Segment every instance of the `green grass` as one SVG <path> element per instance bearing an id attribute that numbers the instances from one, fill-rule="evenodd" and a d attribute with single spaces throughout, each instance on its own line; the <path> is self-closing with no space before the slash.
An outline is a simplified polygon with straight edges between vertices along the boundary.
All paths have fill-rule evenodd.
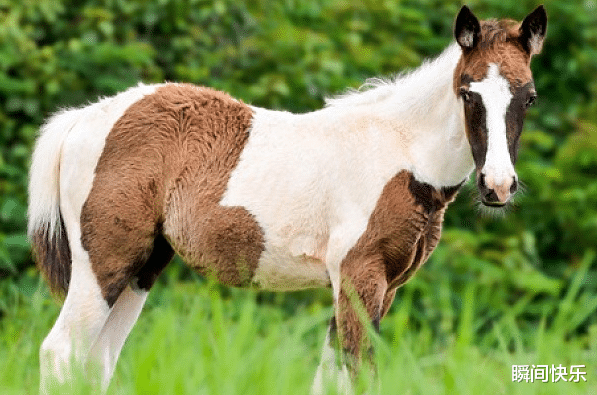
<path id="1" fill-rule="evenodd" d="M 332 313 L 327 292 L 303 293 L 288 297 L 265 295 L 246 290 L 224 289 L 198 280 L 168 284 L 160 284 L 154 289 L 140 318 L 125 346 L 108 392 L 114 394 L 308 394 L 318 362 L 328 320 Z M 407 287 L 389 315 L 382 322 L 381 335 L 374 339 L 382 394 L 597 394 L 597 329 L 595 325 L 585 334 L 571 334 L 566 330 L 568 311 L 564 308 L 553 317 L 547 317 L 533 329 L 519 328 L 515 309 L 489 325 L 479 320 L 475 304 L 478 289 L 472 284 L 463 293 L 464 304 L 458 312 L 456 330 L 439 340 L 431 326 L 424 323 L 413 324 L 411 317 L 414 293 Z M 4 315 L 0 319 L 0 394 L 36 394 L 38 386 L 38 347 L 57 316 L 60 306 L 47 295 L 46 287 L 30 279 L 29 284 L 11 285 L 3 284 L 0 288 Z M 516 383 L 511 380 L 512 364 L 586 365 L 587 382 L 571 383 Z M 71 389 L 71 393 L 91 393 L 80 376 Z M 375 393 L 365 377 L 358 386 Z M 292 304 L 305 294 L 309 302 Z"/>

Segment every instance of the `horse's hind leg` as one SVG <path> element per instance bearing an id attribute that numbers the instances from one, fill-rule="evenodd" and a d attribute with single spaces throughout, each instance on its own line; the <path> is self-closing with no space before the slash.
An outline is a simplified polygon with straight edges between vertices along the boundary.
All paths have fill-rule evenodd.
<path id="1" fill-rule="evenodd" d="M 159 273 L 171 259 L 173 255 L 173 250 L 163 236 L 159 235 L 154 240 L 153 250 L 141 269 L 136 273 L 131 282 L 118 297 L 114 304 L 106 322 L 90 351 L 90 360 L 99 363 L 101 368 L 102 390 L 106 390 L 114 371 L 119 356 L 125 341 L 138 318 L 148 295 L 149 290 Z"/>
<path id="2" fill-rule="evenodd" d="M 109 315 L 89 346 L 88 361 L 88 369 L 98 368 L 103 390 L 107 388 L 121 350 L 125 341 L 140 313 L 149 291 L 158 275 L 171 259 L 174 252 L 161 233 L 159 218 L 158 203 L 144 204 L 143 188 L 127 188 L 110 183 L 117 179 L 99 172 L 96 176 L 96 183 L 83 207 L 81 215 L 82 227 L 82 244 L 89 253 L 92 269 L 95 274 L 103 298 L 110 308 Z"/>
<path id="3" fill-rule="evenodd" d="M 54 380 L 62 384 L 71 376 L 71 361 L 82 367 L 85 362 L 89 348 L 101 330 L 109 314 L 110 309 L 103 297 L 101 290 L 91 269 L 91 265 L 87 253 L 76 240 L 78 230 L 69 231 L 70 244 L 72 255 L 72 269 L 69 290 L 58 318 L 52 329 L 43 342 L 40 351 L 40 389 L 43 394 L 47 393 Z"/>
<path id="4" fill-rule="evenodd" d="M 101 385 L 103 392 L 107 389 L 115 368 L 120 353 L 125 341 L 138 318 L 149 292 L 140 289 L 134 290 L 128 285 L 118 298 L 111 311 L 107 320 L 89 353 L 91 363 L 98 363 L 101 370 Z"/>
<path id="5" fill-rule="evenodd" d="M 135 196 L 125 195 L 122 190 L 111 185 L 105 185 L 100 189 L 92 189 L 78 216 L 73 214 L 67 204 L 61 205 L 72 253 L 72 272 L 68 293 L 60 315 L 54 327 L 42 345 L 40 357 L 41 367 L 41 390 L 46 393 L 50 376 L 55 376 L 60 383 L 69 379 L 69 362 L 72 355 L 78 365 L 86 369 L 86 373 L 91 373 L 90 381 L 95 384 L 100 374 L 104 389 L 108 383 L 121 348 L 145 301 L 146 294 L 160 272 L 172 257 L 173 252 L 166 240 L 161 235 L 154 211 L 144 212 L 141 204 L 136 204 Z M 131 283 L 144 290 L 138 293 L 126 290 Z"/>
<path id="6" fill-rule="evenodd" d="M 84 366 L 89 349 L 100 332 L 110 312 L 110 307 L 104 297 L 96 275 L 93 270 L 89 253 L 82 243 L 81 207 L 86 197 L 84 181 L 88 169 L 83 166 L 72 166 L 64 165 L 65 174 L 61 174 L 60 196 L 61 194 L 60 210 L 71 254 L 71 264 L 70 279 L 67 294 L 58 318 L 51 330 L 42 343 L 40 350 L 40 391 L 46 394 L 52 384 L 63 383 L 71 378 L 72 362 L 80 368 Z M 68 158 L 75 151 L 66 149 L 63 155 Z"/>

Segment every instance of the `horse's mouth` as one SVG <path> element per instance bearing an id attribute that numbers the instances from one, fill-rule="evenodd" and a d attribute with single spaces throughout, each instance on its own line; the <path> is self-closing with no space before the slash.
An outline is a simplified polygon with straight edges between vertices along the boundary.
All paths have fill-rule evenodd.
<path id="1" fill-rule="evenodd" d="M 482 200 L 482 202 L 485 206 L 489 207 L 493 207 L 497 208 L 500 207 L 504 207 L 507 203 L 508 202 L 490 201 Z"/>

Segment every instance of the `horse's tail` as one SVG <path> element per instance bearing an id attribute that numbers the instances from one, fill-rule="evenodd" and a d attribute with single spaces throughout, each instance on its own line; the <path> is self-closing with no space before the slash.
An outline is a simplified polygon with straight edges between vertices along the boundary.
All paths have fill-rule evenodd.
<path id="1" fill-rule="evenodd" d="M 66 110 L 56 114 L 47 121 L 42 127 L 33 152 L 29 178 L 28 234 L 37 263 L 39 268 L 44 275 L 52 292 L 59 294 L 66 293 L 70 281 L 71 271 L 71 253 L 65 227 L 60 209 L 60 169 L 63 144 L 69 132 L 75 125 L 80 117 L 81 110 Z"/>

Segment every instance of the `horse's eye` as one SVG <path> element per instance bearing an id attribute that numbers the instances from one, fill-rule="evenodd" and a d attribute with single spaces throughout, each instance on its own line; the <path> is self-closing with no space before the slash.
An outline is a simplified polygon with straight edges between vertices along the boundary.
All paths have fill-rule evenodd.
<path id="1" fill-rule="evenodd" d="M 459 91 L 460 96 L 461 96 L 466 103 L 470 102 L 470 95 L 469 91 L 465 88 L 463 87 L 461 87 Z"/>
<path id="2" fill-rule="evenodd" d="M 530 95 L 525 104 L 525 105 L 527 108 L 531 106 L 535 101 L 537 97 L 538 96 L 534 93 Z"/>

